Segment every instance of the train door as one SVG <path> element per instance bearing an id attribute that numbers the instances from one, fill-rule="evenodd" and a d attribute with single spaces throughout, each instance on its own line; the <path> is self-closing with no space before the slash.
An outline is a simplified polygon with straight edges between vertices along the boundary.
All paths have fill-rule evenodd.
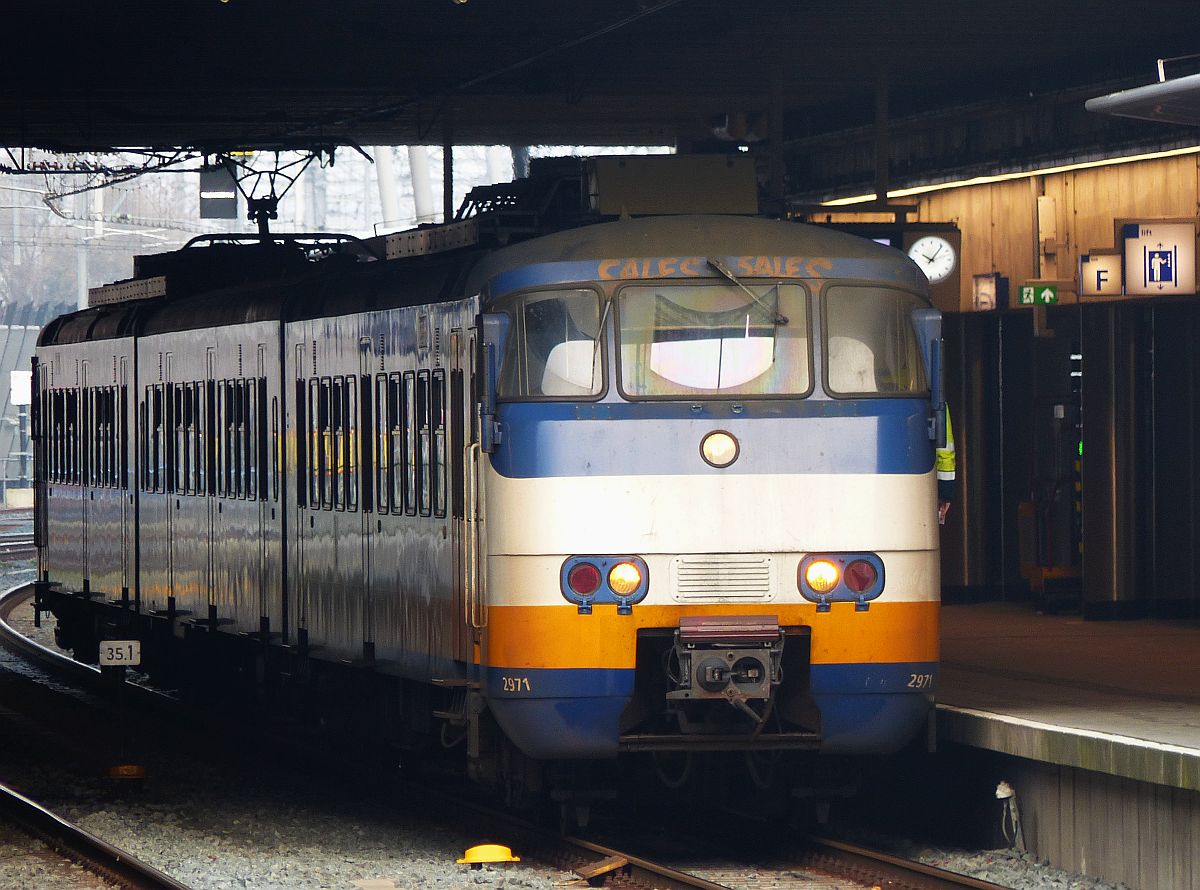
<path id="1" fill-rule="evenodd" d="M 176 426 L 178 413 L 176 409 L 176 388 L 173 382 L 172 363 L 172 353 L 165 353 L 163 357 L 163 389 L 164 413 L 163 438 L 165 465 L 163 470 L 162 499 L 165 506 L 166 545 L 166 591 L 169 602 L 174 602 L 176 597 L 175 570 L 177 510 L 177 503 L 174 493 L 174 476 L 177 457 L 177 443 Z"/>
<path id="2" fill-rule="evenodd" d="M 294 379 L 294 435 L 296 456 L 295 497 L 295 572 L 292 576 L 292 587 L 295 593 L 295 607 L 293 615 L 298 635 L 297 642 L 302 645 L 306 642 L 306 545 L 309 532 L 305 507 L 308 499 L 310 474 L 309 461 L 314 459 L 310 447 L 309 394 L 305 376 L 306 362 L 306 351 L 304 343 L 298 343 L 295 348 Z M 284 627 L 283 632 L 288 635 L 290 628 Z"/>
<path id="3" fill-rule="evenodd" d="M 475 662 L 475 652 L 482 624 L 479 597 L 479 524 L 477 520 L 477 482 L 478 448 L 476 444 L 473 395 L 475 331 L 453 330 L 450 337 L 449 416 L 451 508 L 454 561 L 455 639 L 454 644 L 455 658 L 470 666 Z"/>
<path id="4" fill-rule="evenodd" d="M 90 452 L 92 441 L 92 411 L 90 362 L 84 359 L 81 365 L 79 390 L 79 410 L 81 419 L 79 423 L 79 449 L 77 455 L 81 496 L 80 505 L 80 515 L 81 533 L 80 548 L 81 558 L 80 567 L 82 588 L 85 592 L 90 590 L 89 523 L 91 518 L 90 501 L 95 496 L 91 488 L 91 479 L 89 473 L 91 469 Z"/>
<path id="5" fill-rule="evenodd" d="M 209 346 L 206 351 L 204 401 L 201 423 L 205 431 L 202 460 L 207 464 L 208 470 L 204 483 L 203 493 L 207 507 L 205 520 L 206 538 L 203 566 L 204 578 L 203 598 L 210 604 L 216 603 L 217 581 L 216 574 L 218 526 L 217 521 L 218 506 L 216 476 L 218 472 L 216 458 L 218 453 L 216 445 L 221 436 L 221 428 L 218 423 L 217 400 L 217 348 Z"/>
<path id="6" fill-rule="evenodd" d="M 117 459 L 121 464 L 115 469 L 120 495 L 120 570 L 122 599 L 127 602 L 130 597 L 130 581 L 133 558 L 134 505 L 133 498 L 134 485 L 129 471 L 131 446 L 130 435 L 128 357 L 123 356 L 119 358 L 118 385 L 114 394 L 116 419 L 114 434 L 119 445 Z"/>
<path id="7" fill-rule="evenodd" d="M 265 344 L 257 344 L 256 376 L 247 386 L 248 405 L 247 422 L 250 428 L 249 447 L 253 452 L 248 458 L 248 463 L 253 469 L 253 477 L 250 481 L 248 497 L 253 498 L 257 508 L 257 571 L 254 576 L 258 603 L 257 623 L 260 629 L 270 614 L 268 568 L 269 562 L 268 549 L 274 534 L 267 514 L 270 508 L 268 486 L 267 439 L 267 392 L 266 381 L 267 361 Z"/>
<path id="8" fill-rule="evenodd" d="M 367 660 L 373 659 L 375 646 L 374 605 L 374 582 L 373 561 L 376 529 L 374 512 L 375 462 L 373 453 L 376 436 L 372 410 L 373 398 L 372 376 L 374 355 L 372 338 L 364 337 L 359 340 L 358 406 L 356 425 L 357 443 L 351 446 L 359 451 L 359 472 L 351 484 L 358 487 L 362 572 L 362 623 L 363 657 Z"/>

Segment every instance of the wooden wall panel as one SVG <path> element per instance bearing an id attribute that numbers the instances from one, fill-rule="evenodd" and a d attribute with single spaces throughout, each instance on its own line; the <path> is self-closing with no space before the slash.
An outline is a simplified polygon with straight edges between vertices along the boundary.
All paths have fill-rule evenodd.
<path id="1" fill-rule="evenodd" d="M 1177 157 L 1088 169 L 933 192 L 919 197 L 916 219 L 922 222 L 954 222 L 961 228 L 963 241 L 961 261 L 961 306 L 969 306 L 973 275 L 993 271 L 1008 277 L 1013 288 L 1033 278 L 1075 279 L 1079 255 L 1097 249 L 1114 248 L 1114 219 L 1195 218 L 1200 214 L 1200 155 Z M 1036 199 L 1040 193 L 1054 197 L 1058 243 L 1053 254 L 1043 257 L 1040 272 L 1036 227 Z"/>

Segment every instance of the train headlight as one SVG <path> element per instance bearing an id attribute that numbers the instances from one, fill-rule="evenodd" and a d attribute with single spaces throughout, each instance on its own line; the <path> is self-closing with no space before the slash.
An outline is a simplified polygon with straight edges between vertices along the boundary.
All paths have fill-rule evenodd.
<path id="1" fill-rule="evenodd" d="M 866 552 L 808 554 L 802 558 L 797 569 L 797 582 L 799 591 L 804 598 L 817 604 L 817 612 L 828 612 L 834 602 L 852 602 L 856 611 L 868 611 L 870 601 L 880 597 L 884 588 L 884 564 L 878 554 Z"/>
<path id="2" fill-rule="evenodd" d="M 560 591 L 565 599 L 577 606 L 580 614 L 592 614 L 594 605 L 616 604 L 618 614 L 627 615 L 632 613 L 633 606 L 646 598 L 649 588 L 649 569 L 643 557 L 625 554 L 609 556 L 593 555 L 577 555 L 566 558 L 559 571 Z"/>
<path id="3" fill-rule="evenodd" d="M 642 584 L 642 573 L 638 566 L 632 562 L 625 561 L 618 563 L 611 568 L 608 575 L 609 586 L 617 596 L 628 596 L 634 593 Z"/>
<path id="4" fill-rule="evenodd" d="M 730 433 L 718 430 L 708 434 L 701 442 L 701 457 L 709 464 L 717 468 L 722 468 L 730 465 L 739 457 L 740 447 L 737 439 Z"/>
<path id="5" fill-rule="evenodd" d="M 805 570 L 805 579 L 812 590 L 818 593 L 824 593 L 833 589 L 838 583 L 840 576 L 840 572 L 837 566 L 830 560 L 818 559 L 809 563 Z"/>

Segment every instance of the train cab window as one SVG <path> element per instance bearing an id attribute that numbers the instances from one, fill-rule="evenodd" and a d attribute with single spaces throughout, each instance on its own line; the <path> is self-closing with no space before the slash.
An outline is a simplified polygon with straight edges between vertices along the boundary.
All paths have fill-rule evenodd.
<path id="1" fill-rule="evenodd" d="M 508 314 L 514 320 L 499 380 L 499 396 L 506 399 L 546 398 L 551 399 L 595 398 L 601 395 L 604 387 L 603 350 L 598 338 L 601 320 L 599 294 L 589 290 L 568 290 L 524 294 L 499 302 L 495 308 Z"/>
<path id="2" fill-rule="evenodd" d="M 807 290 L 797 284 L 749 282 L 746 290 L 731 284 L 678 284 L 626 287 L 618 294 L 620 381 L 622 394 L 632 398 L 743 398 L 749 396 L 805 396 L 812 388 L 808 303 Z"/>
<path id="3" fill-rule="evenodd" d="M 926 304 L 917 296 L 888 288 L 838 285 L 830 287 L 824 297 L 825 362 L 826 380 L 830 393 L 837 395 L 911 395 L 927 392 L 926 377 L 917 339 L 911 320 L 912 311 Z"/>
<path id="4" fill-rule="evenodd" d="M 243 416 L 243 442 L 245 475 L 243 493 L 244 499 L 257 500 L 260 496 L 261 473 L 259 444 L 261 432 L 257 383 L 255 379 L 240 380 L 241 387 Z"/>

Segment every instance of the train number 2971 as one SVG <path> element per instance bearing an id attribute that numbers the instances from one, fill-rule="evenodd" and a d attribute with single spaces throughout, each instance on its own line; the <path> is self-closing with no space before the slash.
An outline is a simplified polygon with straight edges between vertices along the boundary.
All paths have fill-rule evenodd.
<path id="1" fill-rule="evenodd" d="M 517 693 L 531 691 L 531 685 L 528 677 L 510 677 L 502 676 L 503 691 Z"/>
<path id="2" fill-rule="evenodd" d="M 912 673 L 907 683 L 907 687 L 917 689 L 924 689 L 933 686 L 933 675 L 928 673 L 918 674 Z"/>

